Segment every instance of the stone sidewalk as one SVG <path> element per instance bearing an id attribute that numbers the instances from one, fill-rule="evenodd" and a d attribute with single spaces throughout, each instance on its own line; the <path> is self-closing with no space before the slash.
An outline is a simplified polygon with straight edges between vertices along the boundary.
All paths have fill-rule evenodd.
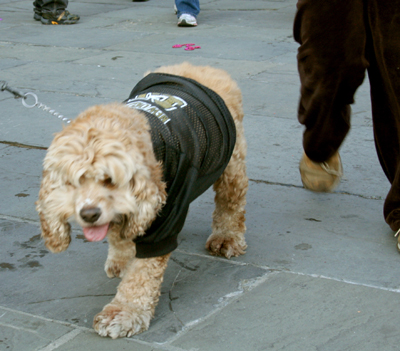
<path id="1" fill-rule="evenodd" d="M 247 252 L 245 256 L 228 260 L 209 256 L 203 246 L 210 231 L 213 196 L 211 190 L 194 202 L 180 238 L 180 245 L 173 255 L 166 273 L 159 305 L 148 331 L 131 338 L 115 340 L 99 337 L 91 328 L 93 316 L 115 295 L 118 279 L 107 279 L 103 269 L 107 251 L 107 243 L 87 243 L 79 229 L 74 229 L 71 247 L 62 254 L 50 254 L 41 242 L 38 218 L 34 206 L 41 180 L 41 163 L 53 134 L 62 128 L 61 121 L 39 109 L 27 109 L 7 92 L 0 92 L 0 350 L 32 351 L 99 350 L 198 350 L 373 351 L 399 350 L 400 296 L 399 256 L 392 233 L 383 220 L 382 207 L 389 185 L 379 165 L 374 147 L 368 81 L 359 89 L 353 109 L 352 129 L 341 150 L 346 178 L 333 194 L 316 194 L 302 189 L 297 165 L 302 153 L 301 141 L 302 129 L 296 118 L 299 84 L 296 62 L 297 45 L 291 36 L 296 0 L 202 0 L 198 28 L 177 28 L 172 1 L 152 0 L 140 4 L 125 0 L 71 0 L 68 10 L 81 16 L 80 22 L 72 26 L 45 26 L 33 20 L 32 3 L 18 0 L 0 0 L 0 78 L 19 90 L 34 92 L 41 102 L 70 118 L 93 104 L 124 100 L 145 71 L 163 65 L 188 61 L 194 64 L 210 65 L 226 69 L 239 84 L 243 92 L 250 182 L 247 210 Z M 191 42 L 202 47 L 197 50 L 172 49 L 173 45 Z"/>

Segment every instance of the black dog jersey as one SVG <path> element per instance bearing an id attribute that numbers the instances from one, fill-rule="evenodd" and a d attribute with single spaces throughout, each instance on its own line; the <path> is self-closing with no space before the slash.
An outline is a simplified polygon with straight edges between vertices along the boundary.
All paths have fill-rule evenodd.
<path id="1" fill-rule="evenodd" d="M 130 107 L 144 112 L 149 122 L 154 152 L 157 160 L 162 162 L 164 180 L 167 185 L 167 202 L 144 235 L 135 239 L 137 253 L 135 257 L 142 258 L 157 257 L 171 252 L 178 246 L 177 237 L 183 226 L 186 218 L 190 203 L 209 188 L 221 175 L 229 162 L 236 142 L 236 131 L 233 119 L 229 111 L 221 97 L 213 91 L 191 79 L 163 73 L 153 73 L 148 75 L 135 86 L 125 103 Z"/>

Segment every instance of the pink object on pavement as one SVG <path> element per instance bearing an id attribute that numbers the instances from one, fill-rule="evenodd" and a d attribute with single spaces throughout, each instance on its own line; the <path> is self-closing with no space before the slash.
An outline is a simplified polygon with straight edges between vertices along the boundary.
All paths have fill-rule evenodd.
<path id="1" fill-rule="evenodd" d="M 185 50 L 189 51 L 197 49 L 199 49 L 202 47 L 198 46 L 193 46 L 196 44 L 192 43 L 187 43 L 189 44 L 176 44 L 171 47 L 174 48 L 182 48 L 180 47 L 186 46 Z"/>

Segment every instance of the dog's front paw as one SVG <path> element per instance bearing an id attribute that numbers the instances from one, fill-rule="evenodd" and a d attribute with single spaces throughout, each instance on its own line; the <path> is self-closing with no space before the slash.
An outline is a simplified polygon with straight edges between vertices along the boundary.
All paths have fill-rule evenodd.
<path id="1" fill-rule="evenodd" d="M 129 262 L 128 260 L 122 260 L 112 259 L 108 258 L 105 264 L 105 268 L 104 268 L 106 273 L 109 278 L 118 277 L 122 278 L 126 270 L 127 266 Z"/>
<path id="2" fill-rule="evenodd" d="M 224 256 L 229 259 L 233 256 L 236 257 L 245 254 L 247 246 L 244 238 L 237 238 L 231 237 L 231 238 L 216 234 L 212 234 L 208 239 L 206 243 L 206 249 L 213 255 L 220 256 Z"/>
<path id="3" fill-rule="evenodd" d="M 117 303 L 110 303 L 104 307 L 103 311 L 95 316 L 93 326 L 95 330 L 99 335 L 104 337 L 108 336 L 114 339 L 121 337 L 129 337 L 133 335 L 138 334 L 148 329 L 152 315 L 150 311 L 144 311 L 127 304 Z"/>

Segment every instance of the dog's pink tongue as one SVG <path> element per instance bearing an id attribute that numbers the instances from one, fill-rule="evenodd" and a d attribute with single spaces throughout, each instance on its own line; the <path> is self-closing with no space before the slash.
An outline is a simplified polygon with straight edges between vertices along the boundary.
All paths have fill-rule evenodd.
<path id="1" fill-rule="evenodd" d="M 106 236 L 108 231 L 109 225 L 109 223 L 103 225 L 83 228 L 83 232 L 86 239 L 90 241 L 99 241 L 103 240 Z"/>

